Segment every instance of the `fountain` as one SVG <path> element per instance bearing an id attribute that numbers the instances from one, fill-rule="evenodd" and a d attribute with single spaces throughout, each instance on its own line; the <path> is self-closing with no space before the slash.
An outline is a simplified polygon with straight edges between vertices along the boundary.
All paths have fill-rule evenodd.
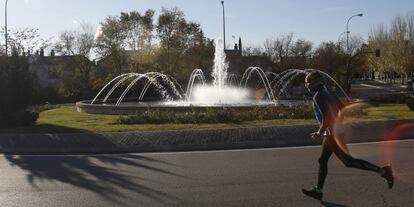
<path id="1" fill-rule="evenodd" d="M 246 69 L 240 81 L 237 83 L 235 75 L 228 75 L 228 64 L 224 50 L 223 40 L 219 39 L 215 43 L 216 47 L 215 50 L 214 67 L 211 75 L 213 80 L 211 84 L 208 83 L 202 69 L 195 69 L 190 75 L 185 93 L 182 87 L 174 77 L 164 74 L 156 72 L 149 72 L 144 74 L 138 73 L 128 73 L 120 75 L 108 82 L 91 101 L 81 101 L 76 104 L 79 112 L 99 114 L 134 114 L 154 109 L 159 110 L 174 110 L 178 111 L 197 110 L 203 110 L 207 108 L 215 108 L 219 107 L 244 109 L 248 109 L 254 107 L 276 107 L 280 105 L 305 104 L 306 102 L 302 100 L 279 100 L 279 97 L 290 97 L 286 90 L 293 80 L 300 75 L 305 75 L 312 71 L 312 69 L 301 70 L 295 69 L 287 70 L 279 74 L 271 72 L 265 73 L 260 67 L 250 67 Z M 264 90 L 264 97 L 259 100 L 256 99 L 254 90 L 248 87 L 248 83 L 253 81 Z M 145 96 L 150 88 L 156 91 L 159 96 L 156 100 Z M 136 98 L 125 98 L 134 87 L 139 87 L 140 92 L 136 94 Z M 321 71 L 323 75 L 337 85 L 342 91 L 344 95 L 348 98 L 346 94 L 336 81 L 327 74 Z M 112 97 L 115 91 L 122 89 L 122 93 L 117 97 Z"/>

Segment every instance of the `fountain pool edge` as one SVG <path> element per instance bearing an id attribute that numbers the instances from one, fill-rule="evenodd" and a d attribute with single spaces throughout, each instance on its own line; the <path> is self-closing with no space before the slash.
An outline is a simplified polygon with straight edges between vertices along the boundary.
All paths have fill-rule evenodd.
<path id="1" fill-rule="evenodd" d="M 279 107 L 275 105 L 262 105 L 240 106 L 229 105 L 217 106 L 170 106 L 162 105 L 164 106 L 156 105 L 153 106 L 149 105 L 118 105 L 120 106 L 112 105 L 94 104 L 90 104 L 91 100 L 82 101 L 76 102 L 76 107 L 78 112 L 83 113 L 92 114 L 115 115 L 133 115 L 146 112 L 147 111 L 155 110 L 160 111 L 175 111 L 179 112 L 194 111 L 204 111 L 208 109 L 215 108 L 231 109 L 235 109 L 243 111 L 244 110 L 248 110 L 257 107 Z"/>

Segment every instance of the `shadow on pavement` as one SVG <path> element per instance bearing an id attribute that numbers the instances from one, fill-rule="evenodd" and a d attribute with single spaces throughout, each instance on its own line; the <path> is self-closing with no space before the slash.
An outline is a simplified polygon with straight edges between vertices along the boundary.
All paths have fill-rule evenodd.
<path id="1" fill-rule="evenodd" d="M 321 204 L 326 207 L 348 207 L 345 205 L 343 205 L 329 202 L 323 201 L 322 200 Z"/>
<path id="2" fill-rule="evenodd" d="M 0 133 L 4 133 L 17 134 L 27 133 L 32 134 L 32 133 L 36 134 L 47 133 L 45 134 L 62 133 L 82 133 L 89 132 L 88 130 L 84 130 L 73 128 L 62 126 L 50 124 L 37 124 L 33 126 L 22 127 L 6 128 L 0 128 Z"/>
<path id="3" fill-rule="evenodd" d="M 134 196 L 143 196 L 157 202 L 164 203 L 172 202 L 176 203 L 180 200 L 173 196 L 142 184 L 143 182 L 147 183 L 151 181 L 139 176 L 139 174 L 150 173 L 157 173 L 163 176 L 184 177 L 160 168 L 164 166 L 173 166 L 172 164 L 155 159 L 137 155 L 88 156 L 29 156 L 5 155 L 5 158 L 10 162 L 12 166 L 18 166 L 23 170 L 28 172 L 27 180 L 32 186 L 41 190 L 35 181 L 47 180 L 52 182 L 56 181 L 93 192 L 110 201 L 120 205 L 125 205 L 129 199 L 128 193 L 124 194 L 123 192 L 127 191 Z"/>

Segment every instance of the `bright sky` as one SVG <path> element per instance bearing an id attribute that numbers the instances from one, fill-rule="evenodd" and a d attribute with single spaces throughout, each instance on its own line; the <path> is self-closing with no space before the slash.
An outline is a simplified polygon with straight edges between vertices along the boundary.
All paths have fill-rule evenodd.
<path id="1" fill-rule="evenodd" d="M 354 34 L 360 34 L 366 39 L 371 27 L 382 23 L 389 24 L 392 18 L 398 14 L 405 15 L 409 13 L 414 13 L 414 0 L 274 0 L 225 0 L 227 35 L 228 44 L 235 42 L 240 35 L 245 45 L 262 44 L 265 39 L 292 32 L 298 37 L 304 38 L 317 44 L 323 41 L 337 41 L 340 34 L 345 30 L 347 19 L 354 14 L 363 13 L 364 17 L 355 17 L 350 24 L 350 31 Z M 109 15 L 118 15 L 122 12 L 136 10 L 143 12 L 147 9 L 155 9 L 159 13 L 162 7 L 177 7 L 184 11 L 188 20 L 200 23 L 207 37 L 211 38 L 222 37 L 222 8 L 219 0 L 9 0 L 8 13 L 8 24 L 11 29 L 24 27 L 39 28 L 42 37 L 57 37 L 60 31 L 76 29 L 81 21 L 96 26 Z M 4 15 L 0 16 L 0 25 L 4 25 Z M 1 0 L 3 7 L 6 0 Z M 231 38 L 234 34 L 236 39 Z M 3 14 L 4 9 L 0 9 Z"/>

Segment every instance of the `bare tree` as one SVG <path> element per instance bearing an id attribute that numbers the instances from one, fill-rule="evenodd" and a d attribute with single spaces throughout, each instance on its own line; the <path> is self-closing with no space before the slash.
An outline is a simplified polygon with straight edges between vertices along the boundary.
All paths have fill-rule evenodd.
<path id="1" fill-rule="evenodd" d="M 10 45 L 11 51 L 20 55 L 23 55 L 27 53 L 31 53 L 35 51 L 39 51 L 43 49 L 43 50 L 47 48 L 51 45 L 50 40 L 51 39 L 45 39 L 41 38 L 39 33 L 39 29 L 29 28 L 18 28 L 20 29 L 13 30 L 9 30 L 8 33 L 9 33 L 8 44 Z M 4 37 L 4 27 L 1 32 L 0 32 Z"/>
<path id="2" fill-rule="evenodd" d="M 303 68 L 307 66 L 307 60 L 312 53 L 313 44 L 310 42 L 303 39 L 299 39 L 295 40 L 292 32 L 290 34 L 277 37 L 274 39 L 267 39 L 264 43 L 264 48 L 263 52 L 269 56 L 273 62 L 277 64 L 280 70 L 285 70 L 289 68 Z"/>
<path id="3" fill-rule="evenodd" d="M 245 55 L 250 56 L 261 56 L 265 54 L 266 56 L 266 54 L 263 49 L 263 48 L 259 46 L 250 45 L 243 47 L 243 52 L 241 52 Z"/>
<path id="4" fill-rule="evenodd" d="M 286 69 L 286 61 L 287 57 L 289 57 L 291 51 L 291 47 L 293 43 L 293 33 L 291 33 L 287 35 L 282 35 L 277 37 L 274 39 L 267 39 L 264 44 L 265 51 L 271 58 L 273 62 L 279 63 L 280 66 L 279 66 L 282 70 Z"/>

